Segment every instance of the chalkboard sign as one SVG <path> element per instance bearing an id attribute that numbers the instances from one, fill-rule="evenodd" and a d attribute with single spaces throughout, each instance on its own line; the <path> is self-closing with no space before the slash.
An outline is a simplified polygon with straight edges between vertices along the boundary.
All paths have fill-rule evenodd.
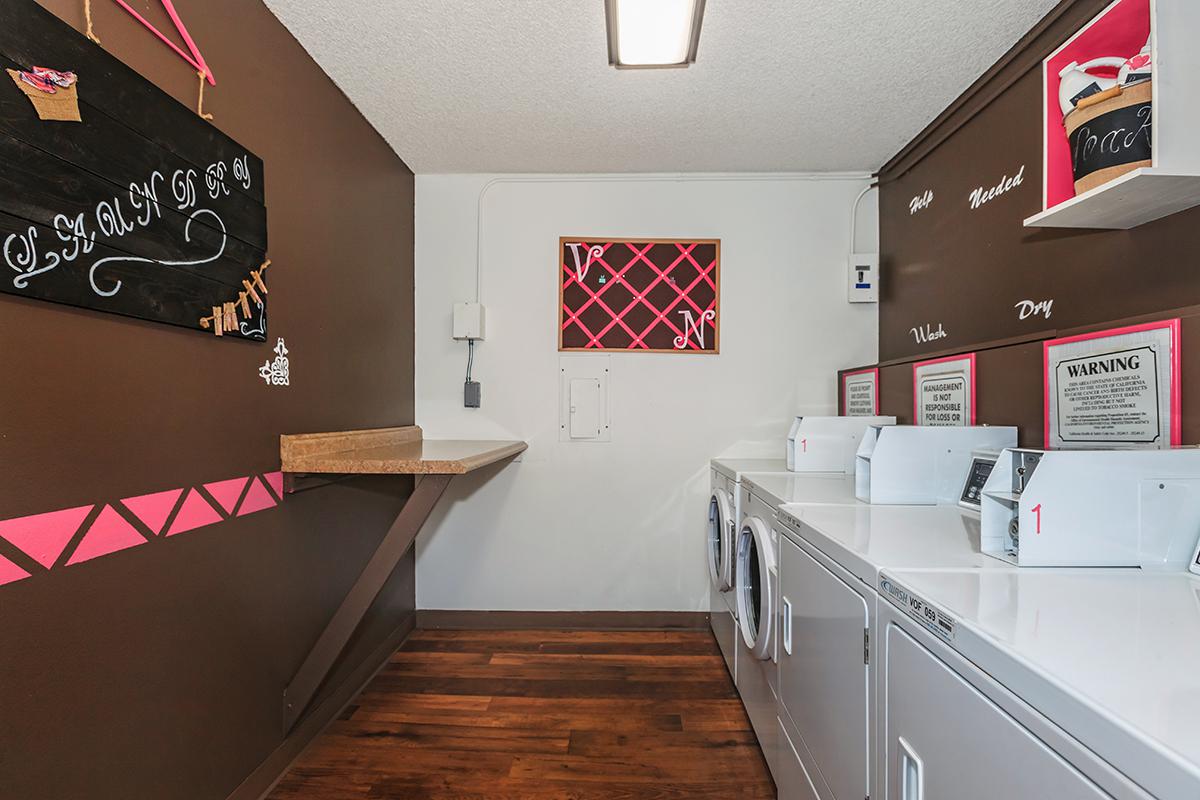
<path id="1" fill-rule="evenodd" d="M 41 121 L 28 98 L 10 81 L 0 82 L 0 248 L 0 291 L 202 330 L 201 320 L 247 292 L 244 284 L 266 259 L 267 235 L 261 160 L 31 0 L 5 0 L 0 5 L 0 67 L 21 71 L 44 66 L 77 73 L 81 123 Z M 224 331 L 227 336 L 263 341 L 266 337 L 266 294 L 258 290 L 250 301 L 238 304 L 237 325 Z"/>
<path id="2" fill-rule="evenodd" d="M 1152 88 L 1151 83 L 1145 83 L 1090 108 L 1075 111 L 1066 119 L 1076 189 L 1082 193 L 1139 166 L 1152 166 L 1152 125 L 1153 121 Z"/>
<path id="3" fill-rule="evenodd" d="M 559 244 L 560 319 L 560 350 L 617 350 L 645 352 L 719 353 L 719 322 L 720 240 L 615 240 L 581 237 L 562 237 Z"/>

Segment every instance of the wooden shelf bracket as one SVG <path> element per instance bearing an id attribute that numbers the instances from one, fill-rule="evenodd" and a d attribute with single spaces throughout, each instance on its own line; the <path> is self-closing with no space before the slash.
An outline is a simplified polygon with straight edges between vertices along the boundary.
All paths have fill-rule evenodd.
<path id="1" fill-rule="evenodd" d="M 282 695 L 283 732 L 285 736 L 291 731 L 309 705 L 347 643 L 397 565 L 413 544 L 420 530 L 452 479 L 452 475 L 432 474 L 421 477 L 411 495 L 356 581 L 304 660 Z"/>

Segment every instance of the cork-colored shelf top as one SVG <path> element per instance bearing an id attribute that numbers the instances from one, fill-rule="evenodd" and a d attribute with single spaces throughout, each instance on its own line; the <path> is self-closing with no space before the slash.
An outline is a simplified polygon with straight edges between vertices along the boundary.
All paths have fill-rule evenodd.
<path id="1" fill-rule="evenodd" d="M 527 449 L 527 443 L 520 441 L 460 440 L 425 439 L 418 425 L 396 428 L 280 436 L 282 471 L 293 473 L 382 474 L 433 474 L 456 475 L 463 474 L 515 456 Z"/>

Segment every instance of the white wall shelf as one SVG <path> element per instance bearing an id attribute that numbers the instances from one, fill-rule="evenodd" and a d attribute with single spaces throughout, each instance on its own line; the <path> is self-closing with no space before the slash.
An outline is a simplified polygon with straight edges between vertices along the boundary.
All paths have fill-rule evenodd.
<path id="1" fill-rule="evenodd" d="M 1142 168 L 1129 173 L 1026 219 L 1025 227 L 1101 229 L 1130 229 L 1190 208 L 1200 205 L 1200 174 L 1173 174 L 1157 168 Z"/>
<path id="2" fill-rule="evenodd" d="M 1050 206 L 1048 200 L 1049 158 L 1044 166 L 1043 211 L 1026 219 L 1023 225 L 1034 228 L 1129 229 L 1200 205 L 1200 141 L 1195 134 L 1200 128 L 1200 48 L 1195 47 L 1195 31 L 1200 30 L 1200 4 L 1192 0 L 1117 0 L 1080 31 L 1079 36 L 1123 3 L 1149 2 L 1154 79 L 1153 94 L 1152 167 L 1138 169 L 1079 195 Z M 1075 40 L 1074 36 L 1045 60 L 1044 66 Z M 1051 136 L 1049 122 L 1043 125 L 1044 136 Z M 1042 148 L 1049 151 L 1048 140 Z"/>

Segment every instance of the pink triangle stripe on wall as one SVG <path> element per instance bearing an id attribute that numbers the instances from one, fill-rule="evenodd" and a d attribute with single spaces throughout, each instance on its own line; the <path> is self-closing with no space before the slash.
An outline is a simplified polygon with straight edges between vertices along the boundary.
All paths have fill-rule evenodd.
<path id="1" fill-rule="evenodd" d="M 253 475 L 202 484 L 203 489 L 220 508 L 216 507 L 194 486 L 140 494 L 109 503 L 86 505 L 0 521 L 0 538 L 26 558 L 0 554 L 0 587 L 15 583 L 47 571 L 59 571 L 55 567 L 78 537 L 78 542 L 63 566 L 80 564 L 147 543 L 146 535 L 169 537 L 177 534 L 231 522 L 239 517 L 276 507 L 282 499 L 283 481 L 281 472 Z M 102 509 L 80 537 L 81 528 L 98 507 Z M 150 533 L 140 532 L 132 520 L 144 524 Z"/>

